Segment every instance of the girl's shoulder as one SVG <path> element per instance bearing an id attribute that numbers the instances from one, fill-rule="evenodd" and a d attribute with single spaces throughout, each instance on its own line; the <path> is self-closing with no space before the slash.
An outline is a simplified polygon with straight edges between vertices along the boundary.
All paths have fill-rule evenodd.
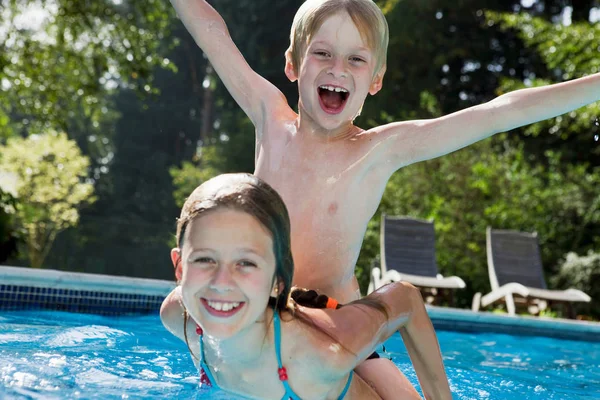
<path id="1" fill-rule="evenodd" d="M 289 311 L 282 314 L 282 356 L 287 352 L 292 357 L 301 357 L 303 362 L 310 366 L 315 375 L 327 381 L 336 376 L 342 376 L 353 370 L 356 362 L 357 355 L 345 348 L 339 339 L 335 327 L 332 323 L 331 313 L 335 313 L 337 310 L 308 308 L 300 306 L 293 316 Z"/>

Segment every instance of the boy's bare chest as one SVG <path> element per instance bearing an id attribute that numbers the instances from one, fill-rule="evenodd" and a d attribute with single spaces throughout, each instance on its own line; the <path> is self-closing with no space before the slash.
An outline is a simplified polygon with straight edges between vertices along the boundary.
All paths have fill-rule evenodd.
<path id="1" fill-rule="evenodd" d="M 318 148 L 311 152 L 304 149 L 276 147 L 274 146 L 265 152 L 264 160 L 259 160 L 256 166 L 256 174 L 265 180 L 277 190 L 284 200 L 291 214 L 304 214 L 309 210 L 334 217 L 340 206 L 340 200 L 346 198 L 345 205 L 351 207 L 352 200 L 347 199 L 349 195 L 356 191 L 360 183 L 360 177 L 349 172 L 347 166 L 351 163 L 343 152 L 319 152 Z"/>
<path id="2" fill-rule="evenodd" d="M 385 185 L 385 181 L 373 176 L 367 149 L 357 140 L 338 141 L 331 143 L 317 143 L 303 138 L 302 133 L 290 132 L 280 124 L 276 124 L 281 129 L 277 132 L 265 132 L 256 161 L 255 174 L 270 184 L 282 197 L 288 209 L 293 223 L 301 222 L 308 223 L 310 219 L 318 218 L 322 229 L 324 220 L 333 223 L 338 227 L 348 223 L 349 218 L 359 225 L 366 224 L 379 203 L 379 196 Z"/>

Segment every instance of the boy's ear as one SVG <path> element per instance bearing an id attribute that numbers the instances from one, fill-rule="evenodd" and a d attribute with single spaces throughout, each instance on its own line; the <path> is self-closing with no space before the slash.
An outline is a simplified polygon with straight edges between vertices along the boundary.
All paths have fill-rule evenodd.
<path id="1" fill-rule="evenodd" d="M 179 248 L 173 248 L 170 253 L 172 262 L 175 270 L 175 274 L 177 281 L 181 280 L 182 273 L 181 252 Z"/>
<path id="2" fill-rule="evenodd" d="M 386 71 L 386 67 L 384 64 L 376 74 L 374 77 L 370 86 L 369 93 L 372 95 L 374 95 L 380 91 L 382 87 L 382 83 L 384 75 Z"/>
<path id="3" fill-rule="evenodd" d="M 297 76 L 292 60 L 291 51 L 289 48 L 285 53 L 285 66 L 284 70 L 285 74 L 291 82 L 295 82 L 297 80 Z"/>

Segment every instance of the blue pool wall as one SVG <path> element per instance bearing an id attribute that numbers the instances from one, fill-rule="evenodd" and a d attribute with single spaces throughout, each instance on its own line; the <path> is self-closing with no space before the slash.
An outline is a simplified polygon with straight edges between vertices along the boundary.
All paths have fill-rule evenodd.
<path id="1" fill-rule="evenodd" d="M 162 301 L 176 286 L 176 282 L 162 280 L 47 270 L 36 270 L 22 267 L 0 266 L 0 311 L 42 309 L 67 311 L 77 313 L 89 313 L 107 315 L 150 314 L 159 312 Z M 543 336 L 562 339 L 600 342 L 600 323 L 525 316 L 513 316 L 483 312 L 475 312 L 468 310 L 427 306 L 428 312 L 436 329 L 450 331 L 499 333 L 526 336 Z"/>
<path id="2" fill-rule="evenodd" d="M 158 313 L 161 304 L 164 299 L 176 286 L 175 282 L 161 280 L 69 272 L 50 270 L 36 270 L 19 267 L 0 266 L 0 310 L 22 310 L 41 309 L 58 310 L 79 313 L 89 313 L 107 315 L 138 314 Z"/>

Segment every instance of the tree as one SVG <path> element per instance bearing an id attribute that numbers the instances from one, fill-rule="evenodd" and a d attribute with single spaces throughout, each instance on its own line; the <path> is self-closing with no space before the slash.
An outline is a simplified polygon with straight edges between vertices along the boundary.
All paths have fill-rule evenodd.
<path id="1" fill-rule="evenodd" d="M 157 93 L 153 83 L 156 69 L 174 71 L 174 64 L 164 55 L 174 42 L 169 30 L 175 14 L 168 2 L 153 0 L 140 2 L 103 0 L 90 2 L 71 0 L 0 0 L 0 17 L 2 21 L 0 33 L 0 145 L 9 137 L 56 130 L 67 133 L 90 159 L 90 177 L 98 192 L 110 192 L 114 184 L 107 175 L 115 157 L 115 128 L 119 115 L 114 95 L 123 89 L 133 92 L 135 97 L 146 97 Z M 91 237 L 72 237 L 71 248 L 78 248 L 76 244 L 88 242 Z M 49 260 L 54 268 L 63 268 L 65 260 L 55 263 L 51 256 Z M 104 220 L 100 218 L 94 222 L 101 226 Z M 5 206 L 4 198 L 0 198 L 0 207 Z"/>
<path id="2" fill-rule="evenodd" d="M 22 136 L 51 129 L 67 132 L 70 138 L 76 140 L 83 152 L 90 157 L 93 172 L 92 179 L 97 179 L 106 172 L 114 154 L 112 143 L 115 122 L 118 117 L 111 96 L 121 87 L 132 89 L 142 96 L 155 92 L 153 69 L 157 66 L 173 70 L 174 66 L 164 53 L 172 44 L 169 34 L 169 26 L 175 14 L 168 2 L 153 0 L 138 2 L 129 1 L 27 0 L 0 0 L 0 18 L 3 22 L 0 38 L 0 140 L 15 134 Z"/>
<path id="3" fill-rule="evenodd" d="M 120 116 L 114 123 L 111 144 L 112 159 L 106 165 L 107 171 L 97 179 L 97 201 L 82 212 L 80 225 L 60 234 L 47 262 L 55 268 L 116 275 L 137 276 L 160 279 L 171 279 L 173 275 L 168 254 L 173 244 L 174 223 L 178 213 L 172 194 L 173 190 L 169 168 L 194 155 L 201 121 L 199 109 L 202 102 L 202 91 L 196 91 L 196 73 L 205 69 L 206 62 L 183 26 L 173 29 L 174 39 L 178 44 L 165 55 L 176 68 L 172 70 L 159 67 L 152 71 L 156 92 L 140 97 L 134 89 L 120 88 L 113 97 L 114 106 Z"/>
<path id="4" fill-rule="evenodd" d="M 595 73 L 600 71 L 600 62 L 597 37 L 600 37 L 600 25 L 587 22 L 579 22 L 568 25 L 550 22 L 538 17 L 532 17 L 526 14 L 508 14 L 488 12 L 486 16 L 490 24 L 496 24 L 503 30 L 513 30 L 528 48 L 534 49 L 546 66 L 547 73 L 542 74 L 537 71 L 531 74 L 525 81 L 508 78 L 501 80 L 497 92 L 499 94 L 526 87 L 546 85 Z M 565 164 L 578 163 L 586 163 L 590 166 L 600 165 L 600 130 L 598 120 L 600 113 L 600 101 L 586 106 L 579 110 L 562 116 L 522 128 L 525 137 L 524 141 L 530 154 L 542 157 L 546 149 L 561 146 Z"/>
<path id="5" fill-rule="evenodd" d="M 15 211 L 16 201 L 13 194 L 4 189 L 2 173 L 0 171 L 0 263 L 4 262 L 17 253 L 18 233 L 15 227 L 14 217 Z"/>
<path id="6" fill-rule="evenodd" d="M 83 155 L 75 142 L 68 139 L 65 133 L 50 132 L 42 135 L 32 135 L 27 138 L 11 138 L 3 148 L 0 160 L 0 171 L 18 176 L 16 190 L 18 201 L 16 205 L 15 214 L 17 221 L 24 233 L 30 264 L 33 268 L 40 268 L 52 245 L 57 234 L 66 228 L 76 225 L 79 219 L 78 208 L 93 201 L 93 185 L 86 181 L 88 175 L 89 159 Z"/>

